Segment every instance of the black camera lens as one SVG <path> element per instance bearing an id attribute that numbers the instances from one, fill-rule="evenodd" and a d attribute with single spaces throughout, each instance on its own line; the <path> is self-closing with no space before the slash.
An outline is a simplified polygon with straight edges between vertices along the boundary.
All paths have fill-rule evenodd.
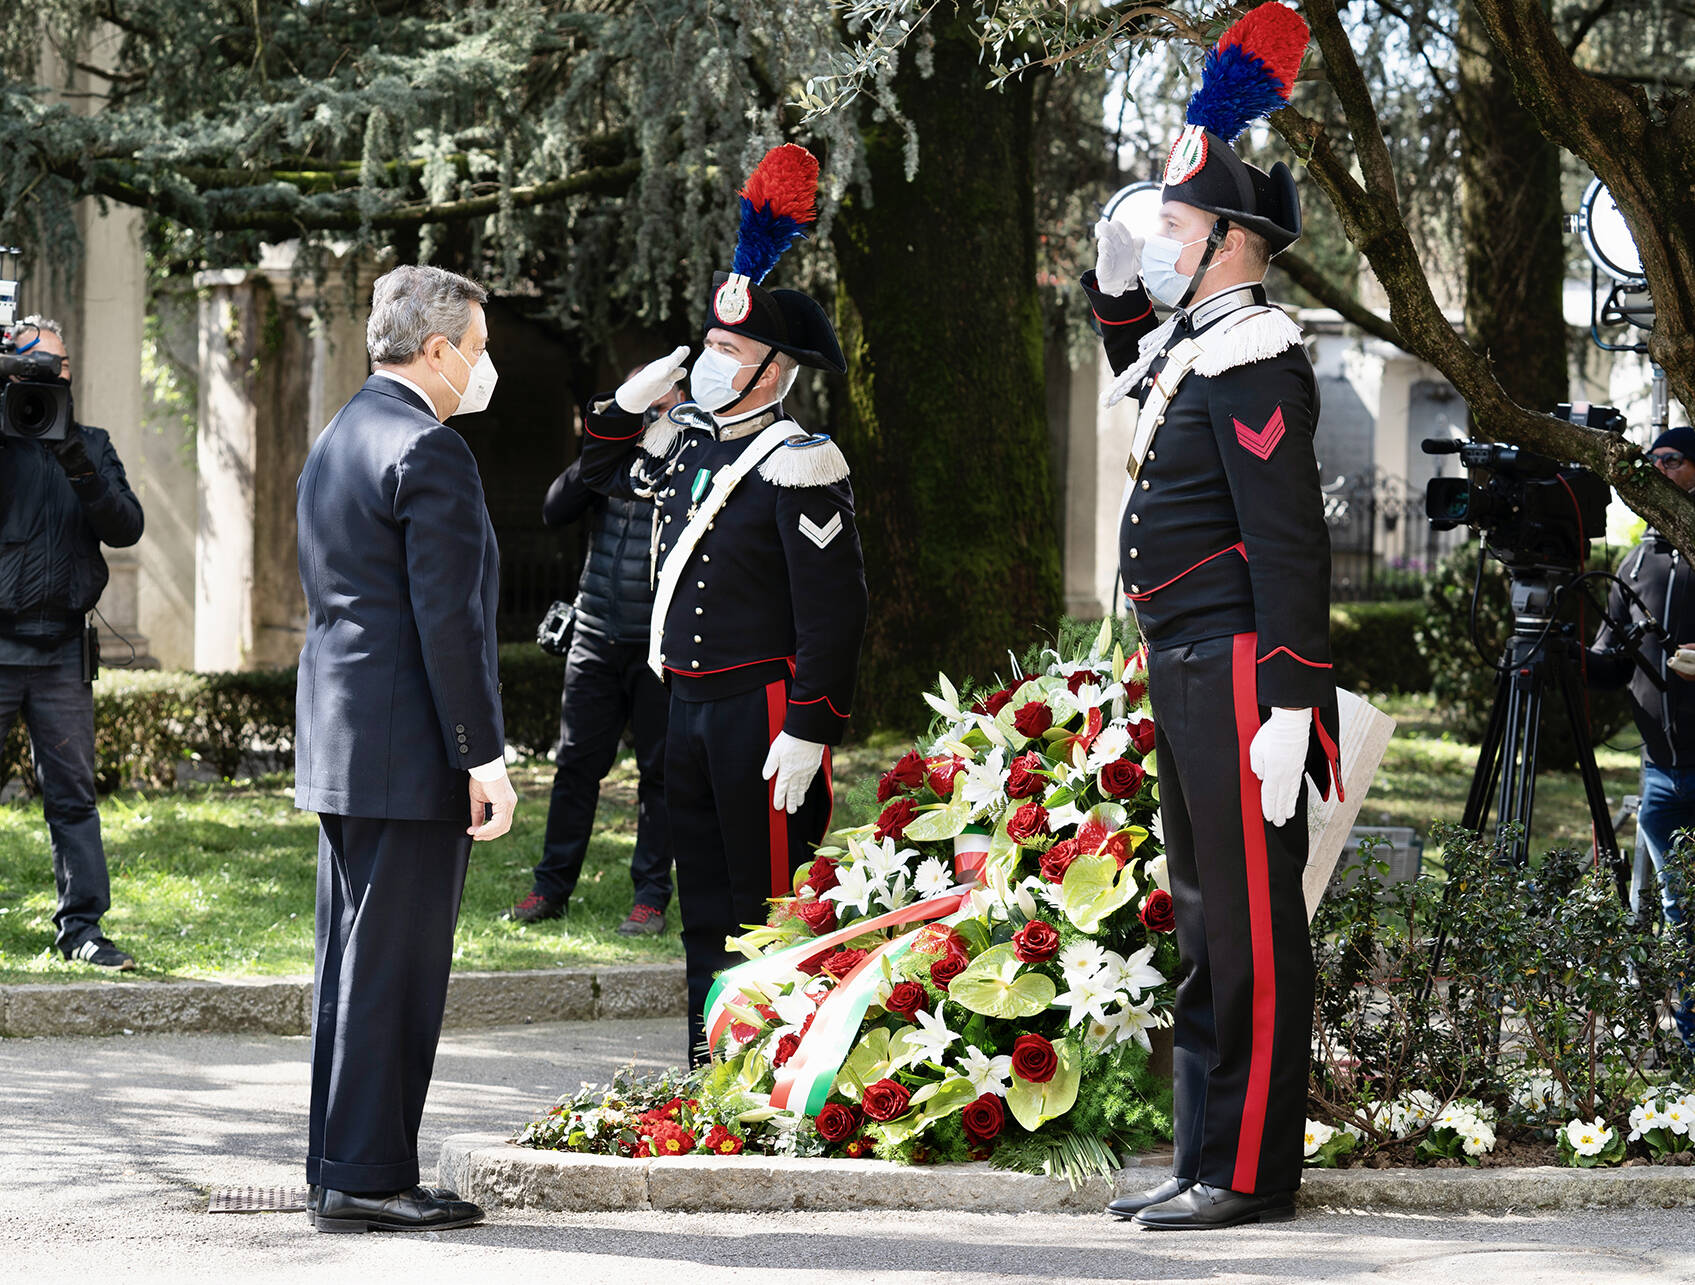
<path id="1" fill-rule="evenodd" d="M 22 437 L 39 438 L 48 432 L 55 424 L 57 401 L 51 396 L 26 384 L 7 389 L 6 409 L 10 426 Z"/>

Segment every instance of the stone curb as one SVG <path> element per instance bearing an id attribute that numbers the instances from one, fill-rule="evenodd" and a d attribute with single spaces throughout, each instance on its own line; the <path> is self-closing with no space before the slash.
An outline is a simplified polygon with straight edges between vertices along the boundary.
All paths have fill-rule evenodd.
<path id="1" fill-rule="evenodd" d="M 84 1035 L 222 1033 L 303 1035 L 310 1033 L 312 980 L 284 978 L 204 982 L 116 982 L 0 985 L 0 1037 Z M 458 1028 L 610 1018 L 682 1017 L 686 1009 L 686 986 L 681 962 L 596 968 L 455 973 L 450 980 L 444 1026 Z"/>
<path id="2" fill-rule="evenodd" d="M 994 1169 L 986 1163 L 913 1168 L 881 1161 L 695 1156 L 634 1160 L 541 1151 L 512 1145 L 503 1134 L 465 1134 L 444 1141 L 437 1179 L 485 1207 L 566 1212 L 657 1210 L 700 1212 L 769 1212 L 799 1210 L 886 1210 L 1100 1214 L 1109 1198 L 1151 1186 L 1153 1169 L 1163 1173 L 1170 1160 L 1162 1156 L 1120 1171 L 1112 1184 L 1098 1178 L 1074 1191 L 1063 1181 Z M 1685 1168 L 1653 1167 L 1581 1170 L 1550 1167 L 1480 1170 L 1307 1170 L 1298 1202 L 1304 1208 L 1358 1209 L 1445 1214 L 1501 1214 L 1593 1209 L 1644 1209 L 1695 1206 L 1695 1174 Z"/>

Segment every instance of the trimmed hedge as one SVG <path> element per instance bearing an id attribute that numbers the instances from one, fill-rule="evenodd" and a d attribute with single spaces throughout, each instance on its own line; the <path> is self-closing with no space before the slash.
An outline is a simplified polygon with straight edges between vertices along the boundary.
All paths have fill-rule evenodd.
<path id="1" fill-rule="evenodd" d="M 1416 635 L 1425 618 L 1425 603 L 1416 599 L 1338 604 L 1331 608 L 1331 648 L 1337 686 L 1356 692 L 1408 693 L 1430 691 L 1432 677 L 1430 666 Z"/>
<path id="2" fill-rule="evenodd" d="M 95 685 L 96 787 L 103 793 L 122 787 L 169 788 L 185 765 L 196 763 L 220 778 L 292 769 L 296 672 L 291 669 L 232 673 L 199 673 L 175 671 L 104 672 Z M 521 642 L 501 647 L 502 702 L 508 743 L 524 753 L 545 754 L 557 739 L 563 661 Z M 17 776 L 30 794 L 38 790 L 20 717 L 0 751 L 0 788 Z"/>

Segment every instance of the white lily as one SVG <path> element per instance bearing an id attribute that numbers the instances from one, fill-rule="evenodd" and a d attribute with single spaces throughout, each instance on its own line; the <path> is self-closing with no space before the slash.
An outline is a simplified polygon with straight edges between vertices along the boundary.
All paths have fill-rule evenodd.
<path id="1" fill-rule="evenodd" d="M 869 913 L 872 900 L 881 889 L 881 883 L 871 877 L 868 868 L 862 863 L 857 862 L 837 868 L 838 885 L 822 894 L 825 899 L 835 901 L 842 909 L 853 908 L 862 916 Z"/>
<path id="2" fill-rule="evenodd" d="M 1066 829 L 1080 825 L 1087 815 L 1070 802 L 1056 808 L 1049 810 L 1048 822 L 1049 832 L 1058 836 Z"/>
<path id="3" fill-rule="evenodd" d="M 1116 1041 L 1121 1043 L 1133 1040 L 1142 1046 L 1145 1051 L 1151 1052 L 1150 1031 L 1165 1025 L 1164 1018 L 1153 1010 L 1152 998 L 1141 1004 L 1124 1006 L 1118 1011 L 1107 1015 L 1104 1023 Z"/>
<path id="4" fill-rule="evenodd" d="M 991 752 L 983 763 L 970 765 L 967 769 L 963 780 L 956 785 L 956 791 L 964 791 L 964 796 L 975 814 L 1005 801 L 1004 788 L 1006 771 L 1005 750 L 998 748 Z"/>
<path id="5" fill-rule="evenodd" d="M 1066 975 L 1071 988 L 1056 997 L 1051 1006 L 1069 1009 L 1068 1026 L 1075 1027 L 1090 1019 L 1107 1024 L 1106 1006 L 1113 1002 L 1116 991 L 1105 985 L 1103 976 L 1098 973 Z"/>
<path id="6" fill-rule="evenodd" d="M 970 1045 L 958 1059 L 956 1065 L 959 1070 L 970 1082 L 977 1095 L 993 1094 L 1004 1097 L 1011 1079 L 1011 1059 L 1009 1055 L 987 1056 L 974 1045 Z"/>
<path id="7" fill-rule="evenodd" d="M 918 1026 L 916 1030 L 908 1030 L 906 1059 L 909 1065 L 925 1061 L 940 1062 L 948 1048 L 959 1039 L 958 1033 L 947 1028 L 939 1007 L 933 1015 L 921 1010 L 914 1014 Z"/>
<path id="8" fill-rule="evenodd" d="M 1171 890 L 1167 857 L 1162 854 L 1146 862 L 1144 866 L 1144 873 L 1147 879 L 1156 886 L 1169 894 Z"/>
<path id="9" fill-rule="evenodd" d="M 1113 952 L 1106 952 L 1106 970 L 1109 982 L 1113 989 L 1122 989 L 1128 992 L 1133 1000 L 1140 999 L 1143 993 L 1164 985 L 1167 979 L 1151 962 L 1156 947 L 1150 944 L 1135 952 L 1127 960 Z"/>
<path id="10" fill-rule="evenodd" d="M 886 880 L 906 869 L 906 857 L 917 855 L 917 849 L 900 849 L 892 836 L 887 836 L 881 842 L 862 845 L 860 863 L 869 868 L 871 874 L 880 880 Z"/>
<path id="11" fill-rule="evenodd" d="M 954 885 L 950 869 L 938 858 L 933 856 L 921 862 L 916 871 L 914 881 L 914 888 L 918 895 L 926 898 L 941 895 Z"/>

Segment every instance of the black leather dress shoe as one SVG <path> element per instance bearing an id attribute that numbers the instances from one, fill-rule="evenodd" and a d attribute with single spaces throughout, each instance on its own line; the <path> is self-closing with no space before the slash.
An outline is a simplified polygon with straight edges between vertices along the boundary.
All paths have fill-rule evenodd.
<path id="1" fill-rule="evenodd" d="M 355 1195 L 326 1188 L 320 1189 L 313 1224 L 318 1231 L 329 1233 L 351 1233 L 373 1231 L 430 1231 L 469 1226 L 482 1220 L 485 1212 L 473 1202 L 438 1197 L 423 1187 L 414 1187 L 409 1190 L 389 1195 Z"/>
<path id="2" fill-rule="evenodd" d="M 309 1224 L 314 1222 L 318 1209 L 320 1185 L 309 1185 L 307 1189 L 306 1214 Z M 419 1189 L 435 1198 L 442 1200 L 456 1201 L 460 1199 L 459 1193 L 448 1187 L 420 1187 Z"/>
<path id="3" fill-rule="evenodd" d="M 1162 1203 L 1144 1208 L 1133 1218 L 1137 1225 L 1157 1230 L 1200 1230 L 1224 1228 L 1242 1224 L 1283 1221 L 1294 1218 L 1293 1196 L 1287 1193 L 1261 1195 L 1242 1193 L 1197 1182 L 1185 1191 Z"/>
<path id="4" fill-rule="evenodd" d="M 1194 1183 L 1193 1179 L 1174 1176 L 1156 1186 L 1138 1193 L 1114 1199 L 1106 1207 L 1106 1212 L 1121 1218 L 1130 1218 L 1145 1208 L 1167 1201 L 1187 1190 Z"/>

